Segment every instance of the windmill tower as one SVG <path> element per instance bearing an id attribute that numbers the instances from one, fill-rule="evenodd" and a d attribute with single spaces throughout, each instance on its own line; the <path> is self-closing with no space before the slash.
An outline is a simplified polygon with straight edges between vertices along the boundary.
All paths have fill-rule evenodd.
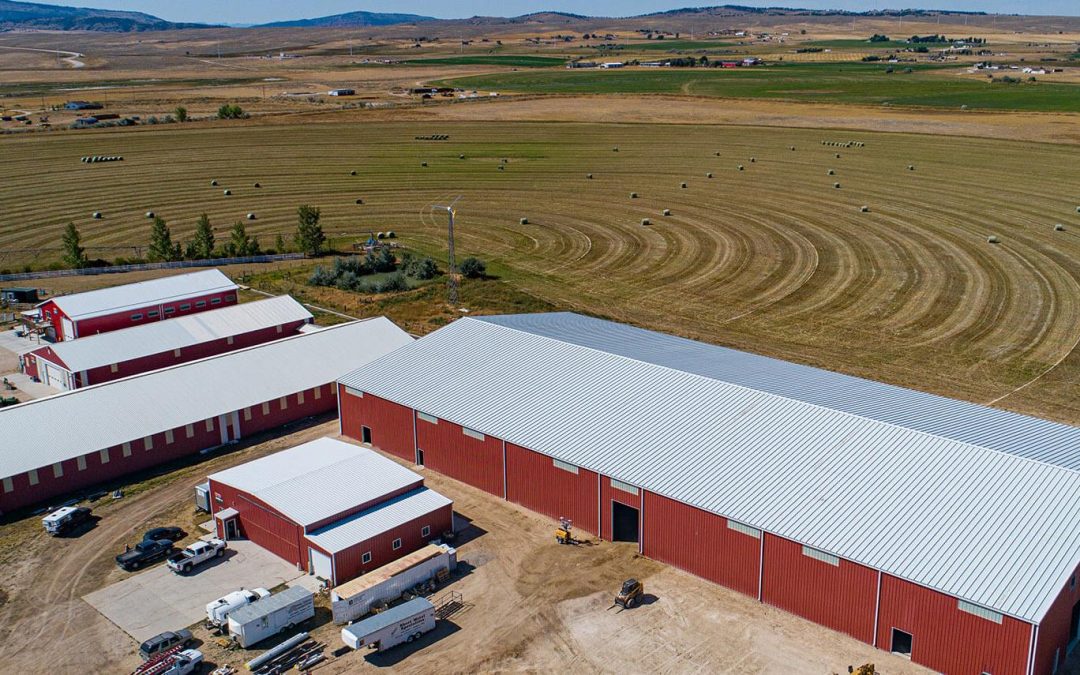
<path id="1" fill-rule="evenodd" d="M 454 221 L 456 212 L 453 206 L 461 199 L 460 195 L 449 204 L 445 206 L 437 205 L 431 207 L 445 210 L 448 215 L 448 281 L 447 285 L 448 295 L 448 303 L 452 306 L 457 306 L 459 299 L 459 294 L 457 270 L 455 255 L 454 226 Z"/>

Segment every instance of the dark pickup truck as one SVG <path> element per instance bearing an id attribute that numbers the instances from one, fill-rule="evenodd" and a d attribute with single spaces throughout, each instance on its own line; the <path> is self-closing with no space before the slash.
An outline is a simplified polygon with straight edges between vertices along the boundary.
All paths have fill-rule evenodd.
<path id="1" fill-rule="evenodd" d="M 166 558 L 174 552 L 173 542 L 161 538 L 161 540 L 145 540 L 140 542 L 133 547 L 129 547 L 125 552 L 116 556 L 116 562 L 118 566 L 127 571 L 136 570 L 146 565 Z"/>

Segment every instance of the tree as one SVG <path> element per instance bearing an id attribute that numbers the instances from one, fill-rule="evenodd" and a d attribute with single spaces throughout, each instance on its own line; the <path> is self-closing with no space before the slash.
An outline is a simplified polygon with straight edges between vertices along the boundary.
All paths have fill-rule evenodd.
<path id="1" fill-rule="evenodd" d="M 303 205 L 298 208 L 298 228 L 295 238 L 297 248 L 311 256 L 317 256 L 322 252 L 326 237 L 319 223 L 321 214 L 318 208 L 307 205 Z"/>
<path id="2" fill-rule="evenodd" d="M 148 255 L 149 261 L 172 261 L 180 259 L 182 253 L 180 244 L 172 242 L 171 232 L 163 218 L 155 217 L 152 227 Z"/>
<path id="3" fill-rule="evenodd" d="M 175 108 L 174 113 L 175 118 L 177 121 L 182 123 L 188 121 L 188 110 L 183 106 L 179 106 Z"/>
<path id="4" fill-rule="evenodd" d="M 230 232 L 230 240 L 225 246 L 226 255 L 230 257 L 241 257 L 258 255 L 260 246 L 257 238 L 252 238 L 246 233 L 246 229 L 242 221 L 237 221 L 232 228 Z"/>
<path id="5" fill-rule="evenodd" d="M 81 235 L 74 223 L 69 223 L 64 232 L 62 241 L 64 253 L 63 260 L 66 265 L 72 268 L 82 268 L 87 266 L 88 260 L 84 249 L 81 245 Z"/>
<path id="6" fill-rule="evenodd" d="M 207 259 L 212 257 L 214 253 L 215 242 L 215 238 L 211 224 L 207 214 L 203 213 L 200 217 L 198 221 L 193 239 L 189 246 L 188 257 L 192 259 Z"/>
<path id="7" fill-rule="evenodd" d="M 276 237 L 275 244 L 275 248 L 277 253 L 286 253 L 286 243 L 284 238 L 282 234 L 278 233 Z"/>
<path id="8" fill-rule="evenodd" d="M 486 264 L 481 260 L 475 257 L 468 257 L 462 261 L 459 270 L 462 275 L 467 278 L 483 278 L 486 274 Z"/>
<path id="9" fill-rule="evenodd" d="M 246 114 L 240 106 L 236 104 L 225 104 L 219 107 L 218 116 L 221 119 L 238 119 L 245 118 Z"/>

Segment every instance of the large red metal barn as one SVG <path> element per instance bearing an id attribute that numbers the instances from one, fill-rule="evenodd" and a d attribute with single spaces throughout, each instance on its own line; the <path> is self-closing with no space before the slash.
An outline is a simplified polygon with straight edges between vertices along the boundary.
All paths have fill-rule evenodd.
<path id="1" fill-rule="evenodd" d="M 429 467 L 547 515 L 571 517 L 577 526 L 609 540 L 635 542 L 645 554 L 939 671 L 967 675 L 1041 675 L 1055 672 L 1080 633 L 1080 528 L 1080 429 L 1060 424 L 573 314 L 463 318 L 339 380 L 341 432 L 391 454 Z"/>

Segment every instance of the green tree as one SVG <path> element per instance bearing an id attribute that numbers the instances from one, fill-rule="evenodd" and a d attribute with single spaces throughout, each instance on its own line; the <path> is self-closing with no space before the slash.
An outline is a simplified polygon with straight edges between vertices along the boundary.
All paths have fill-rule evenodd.
<path id="1" fill-rule="evenodd" d="M 277 253 L 286 253 L 286 243 L 284 238 L 282 234 L 278 232 L 275 242 L 275 248 Z"/>
<path id="2" fill-rule="evenodd" d="M 188 110 L 183 106 L 177 106 L 174 111 L 174 116 L 177 121 L 182 123 L 188 121 Z"/>
<path id="3" fill-rule="evenodd" d="M 64 263 L 69 267 L 74 268 L 82 268 L 87 266 L 88 260 L 84 249 L 81 245 L 81 235 L 74 223 L 69 223 L 64 232 L 62 241 L 64 253 L 63 258 Z"/>
<path id="4" fill-rule="evenodd" d="M 481 260 L 475 257 L 468 257 L 463 260 L 460 266 L 459 270 L 462 275 L 467 278 L 482 278 L 486 276 L 486 264 Z"/>
<path id="5" fill-rule="evenodd" d="M 225 246 L 226 255 L 230 257 L 240 257 L 256 255 L 259 253 L 260 246 L 257 238 L 253 238 L 248 235 L 245 227 L 243 221 L 237 221 L 232 228 L 230 232 L 230 240 Z"/>
<path id="6" fill-rule="evenodd" d="M 307 205 L 303 205 L 298 208 L 298 228 L 295 239 L 298 249 L 312 256 L 318 256 L 322 251 L 326 238 L 319 221 L 321 216 L 320 209 Z"/>
<path id="7" fill-rule="evenodd" d="M 182 254 L 180 243 L 173 243 L 170 230 L 165 221 L 159 217 L 155 217 L 151 230 L 150 244 L 148 251 L 148 260 L 153 261 L 172 261 L 180 259 Z"/>
<path id="8" fill-rule="evenodd" d="M 221 119 L 238 119 L 246 117 L 246 115 L 241 106 L 234 104 L 225 104 L 219 107 L 218 116 Z"/>
<path id="9" fill-rule="evenodd" d="M 189 246 L 189 253 L 188 257 L 192 259 L 207 259 L 212 257 L 214 253 L 215 239 L 212 226 L 207 214 L 203 213 L 200 217 L 198 221 L 193 239 Z"/>

